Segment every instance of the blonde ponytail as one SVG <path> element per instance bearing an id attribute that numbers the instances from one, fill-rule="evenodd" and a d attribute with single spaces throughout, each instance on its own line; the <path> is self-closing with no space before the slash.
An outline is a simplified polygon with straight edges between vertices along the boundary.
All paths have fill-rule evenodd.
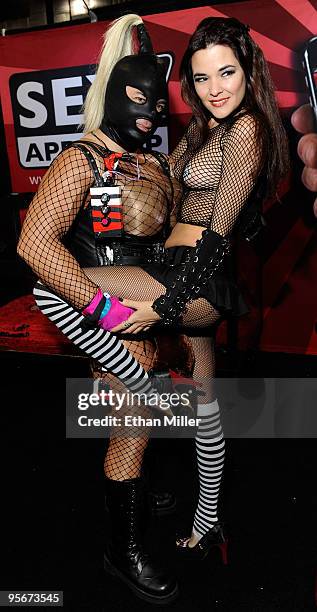
<path id="1" fill-rule="evenodd" d="M 133 54 L 133 47 L 132 43 L 133 39 L 132 32 L 132 28 L 137 25 L 142 24 L 143 20 L 137 14 L 129 14 L 115 20 L 107 30 L 104 35 L 104 41 L 99 60 L 99 63 L 95 78 L 89 89 L 83 108 L 84 112 L 84 132 L 87 133 L 98 129 L 101 124 L 104 114 L 104 103 L 106 87 L 111 73 L 116 63 L 125 56 Z"/>

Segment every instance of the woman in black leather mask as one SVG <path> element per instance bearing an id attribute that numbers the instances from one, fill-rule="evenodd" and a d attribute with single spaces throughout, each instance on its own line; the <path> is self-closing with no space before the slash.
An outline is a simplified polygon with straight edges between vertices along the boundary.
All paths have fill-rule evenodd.
<path id="1" fill-rule="evenodd" d="M 129 15 L 116 21 L 107 33 L 97 75 L 88 93 L 85 105 L 85 136 L 58 156 L 44 178 L 27 214 L 18 248 L 19 253 L 31 266 L 45 285 L 38 283 L 34 293 L 40 308 L 81 348 L 93 358 L 93 377 L 111 383 L 112 390 L 126 391 L 124 384 L 129 376 L 131 391 L 146 392 L 152 388 L 146 372 L 155 365 L 156 343 L 148 334 L 140 340 L 133 337 L 123 342 L 109 332 L 109 314 L 99 318 L 100 327 L 82 330 L 83 315 L 69 318 L 69 307 L 64 300 L 81 310 L 97 296 L 99 311 L 106 309 L 109 301 L 98 288 L 102 286 L 106 272 L 160 262 L 163 245 L 173 223 L 173 209 L 181 192 L 177 182 L 170 177 L 167 156 L 142 152 L 142 147 L 160 124 L 165 122 L 167 109 L 167 89 L 164 65 L 154 54 L 142 21 L 138 16 Z M 148 442 L 148 433 L 135 427 L 122 437 L 112 436 L 104 463 L 107 482 L 107 502 L 112 522 L 112 538 L 107 547 L 105 562 L 109 571 L 118 575 L 139 596 L 153 603 L 171 602 L 177 595 L 176 581 L 154 565 L 144 554 L 140 538 L 143 485 L 140 476 L 144 451 Z M 103 203 L 96 196 L 96 190 L 107 191 L 121 188 L 122 206 L 118 214 L 114 200 Z M 125 319 L 132 311 L 112 298 L 110 314 L 116 322 Z M 145 407 L 138 412 L 145 417 L 153 416 L 151 411 Z M 98 337 L 95 343 L 86 341 L 95 331 Z M 89 313 L 84 320 L 92 323 L 93 316 Z"/>
<path id="2" fill-rule="evenodd" d="M 105 99 L 105 114 L 100 127 L 102 131 L 114 141 L 130 152 L 141 149 L 147 139 L 166 118 L 167 94 L 166 77 L 164 67 L 153 54 L 146 54 L 126 57 L 118 62 L 112 72 L 108 82 Z"/>

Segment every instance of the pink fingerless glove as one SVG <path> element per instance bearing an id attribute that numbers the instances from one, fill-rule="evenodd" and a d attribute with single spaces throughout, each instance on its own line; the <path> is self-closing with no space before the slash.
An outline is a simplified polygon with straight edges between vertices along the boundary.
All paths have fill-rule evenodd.
<path id="1" fill-rule="evenodd" d="M 107 331 L 111 331 L 111 329 L 128 319 L 134 311 L 133 309 L 123 305 L 118 298 L 102 292 L 100 288 L 99 288 L 96 294 L 88 306 L 82 311 L 86 318 L 86 324 L 92 327 L 96 325 Z"/>
<path id="2" fill-rule="evenodd" d="M 97 322 L 99 326 L 108 331 L 109 331 L 124 321 L 126 321 L 134 311 L 132 308 L 125 306 L 120 302 L 118 298 L 114 296 L 110 296 L 111 306 L 109 312 Z"/>

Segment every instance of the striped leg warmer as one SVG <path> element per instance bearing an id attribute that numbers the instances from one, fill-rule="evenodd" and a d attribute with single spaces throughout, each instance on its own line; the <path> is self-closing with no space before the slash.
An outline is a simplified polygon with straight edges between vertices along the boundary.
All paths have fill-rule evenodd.
<path id="1" fill-rule="evenodd" d="M 59 296 L 38 281 L 33 291 L 37 305 L 40 309 L 69 339 L 89 356 L 95 359 L 105 368 L 114 375 L 131 391 L 137 393 L 150 393 L 154 391 L 147 373 L 126 348 L 118 337 L 112 333 L 99 328 L 94 328 L 83 332 L 81 326 L 84 316 Z"/>
<path id="2" fill-rule="evenodd" d="M 216 399 L 213 403 L 198 406 L 197 416 L 202 419 L 199 425 L 195 441 L 196 445 L 197 458 L 199 478 L 199 498 L 194 519 L 193 533 L 198 537 L 203 535 L 216 524 L 218 520 L 217 513 L 217 505 L 223 469 L 225 453 L 225 444 L 220 419 L 219 405 Z"/>

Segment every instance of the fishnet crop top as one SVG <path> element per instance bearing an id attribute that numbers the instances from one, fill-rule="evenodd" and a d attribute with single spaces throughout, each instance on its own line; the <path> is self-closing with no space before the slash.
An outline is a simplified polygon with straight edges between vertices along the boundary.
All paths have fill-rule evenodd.
<path id="1" fill-rule="evenodd" d="M 168 326 L 179 317 L 187 302 L 195 297 L 202 287 L 215 273 L 229 247 L 229 237 L 241 211 L 247 202 L 257 183 L 261 156 L 256 144 L 256 118 L 244 112 L 232 120 L 222 123 L 211 129 L 207 141 L 200 147 L 195 146 L 198 138 L 196 123 L 192 118 L 187 131 L 171 156 L 171 164 L 175 177 L 183 183 L 184 193 L 177 218 L 179 222 L 206 227 L 201 237 L 188 255 L 181 274 L 169 289 L 153 303 L 153 307 Z"/>
<path id="2" fill-rule="evenodd" d="M 87 207 L 90 199 L 89 190 L 94 182 L 94 176 L 88 161 L 84 154 L 76 147 L 70 147 L 55 159 L 42 181 L 39 189 L 31 203 L 22 230 L 18 248 L 18 252 L 27 262 L 43 282 L 80 310 L 91 301 L 97 290 L 97 286 L 88 279 L 73 256 L 64 245 L 63 241 L 82 207 Z M 139 161 L 140 178 L 137 179 L 136 158 L 133 154 L 128 162 L 120 162 L 118 169 L 122 174 L 117 174 L 117 181 L 123 188 L 122 196 L 124 228 L 126 232 L 139 236 L 151 236 L 159 232 L 168 220 L 172 205 L 173 187 L 169 178 L 164 173 L 158 160 L 150 154 L 145 154 Z M 93 152 L 100 174 L 104 172 L 103 158 L 106 150 L 100 147 L 100 155 Z M 179 199 L 180 190 L 174 180 L 174 196 Z"/>
<path id="3" fill-rule="evenodd" d="M 256 184 L 258 167 L 260 158 L 256 145 L 255 136 L 256 124 L 255 120 L 250 114 L 244 114 L 230 122 L 224 122 L 211 129 L 209 137 L 205 143 L 197 149 L 198 134 L 195 119 L 191 120 L 187 131 L 174 151 L 170 159 L 174 175 L 183 185 L 184 192 L 177 220 L 183 223 L 202 226 L 213 230 L 224 236 L 231 233 L 234 223 Z"/>

